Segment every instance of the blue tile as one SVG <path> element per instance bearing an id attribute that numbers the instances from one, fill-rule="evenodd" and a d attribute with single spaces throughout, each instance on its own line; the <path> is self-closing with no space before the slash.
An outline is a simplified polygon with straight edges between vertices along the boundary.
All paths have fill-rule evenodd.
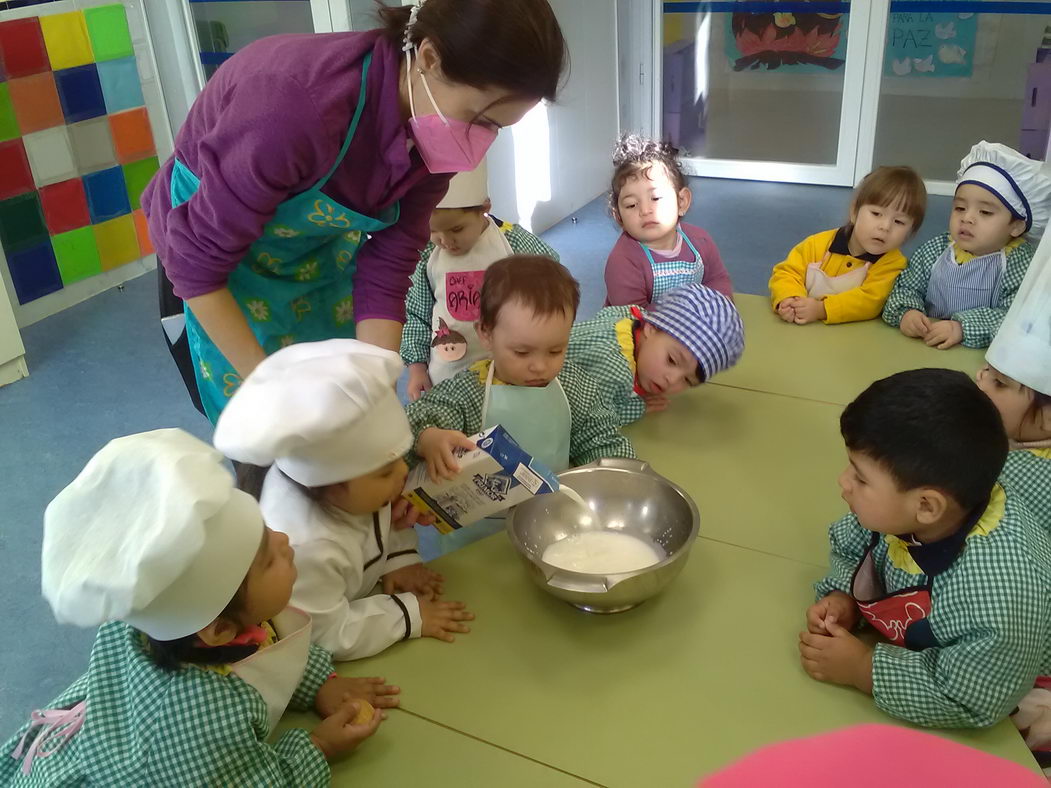
<path id="1" fill-rule="evenodd" d="M 97 68 L 108 115 L 145 105 L 135 58 L 131 57 L 98 63 Z"/>
<path id="2" fill-rule="evenodd" d="M 106 114 L 106 107 L 98 72 L 95 64 L 55 71 L 54 75 L 61 105 L 67 123 L 73 123 L 104 115 Z"/>
<path id="3" fill-rule="evenodd" d="M 20 304 L 25 304 L 62 288 L 61 276 L 50 241 L 22 251 L 8 253 L 8 264 L 11 277 Z"/>
<path id="4" fill-rule="evenodd" d="M 122 169 L 120 166 L 85 175 L 83 179 L 92 223 L 97 224 L 130 213 L 131 210 Z"/>

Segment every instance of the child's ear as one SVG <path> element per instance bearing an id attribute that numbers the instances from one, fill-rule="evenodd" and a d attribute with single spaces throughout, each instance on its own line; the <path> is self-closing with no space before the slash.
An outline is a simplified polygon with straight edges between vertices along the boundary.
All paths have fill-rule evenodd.
<path id="1" fill-rule="evenodd" d="M 492 353 L 492 348 L 491 329 L 485 328 L 481 321 L 476 321 L 474 325 L 476 333 L 483 347 L 488 353 Z"/>
<path id="2" fill-rule="evenodd" d="M 1038 429 L 1045 435 L 1051 436 L 1051 404 L 1046 404 L 1039 408 L 1035 415 L 1035 423 Z"/>
<path id="3" fill-rule="evenodd" d="M 914 491 L 915 499 L 915 517 L 917 522 L 923 525 L 929 525 L 937 522 L 944 516 L 949 507 L 949 499 L 943 492 L 935 488 L 921 488 Z"/>
<path id="4" fill-rule="evenodd" d="M 678 203 L 678 211 L 680 217 L 684 216 L 688 211 L 692 203 L 692 190 L 688 187 L 684 187 L 679 190 L 677 197 Z"/>
<path id="5" fill-rule="evenodd" d="M 227 644 L 236 637 L 239 633 L 240 628 L 236 623 L 224 617 L 218 617 L 206 627 L 197 633 L 198 637 L 208 646 L 221 646 Z"/>
<path id="6" fill-rule="evenodd" d="M 482 205 L 482 214 L 489 214 L 491 210 L 492 206 L 491 199 L 487 198 Z"/>
<path id="7" fill-rule="evenodd" d="M 1009 231 L 1012 238 L 1017 238 L 1023 235 L 1025 231 L 1025 221 L 1021 219 L 1013 219 L 1009 225 Z"/>

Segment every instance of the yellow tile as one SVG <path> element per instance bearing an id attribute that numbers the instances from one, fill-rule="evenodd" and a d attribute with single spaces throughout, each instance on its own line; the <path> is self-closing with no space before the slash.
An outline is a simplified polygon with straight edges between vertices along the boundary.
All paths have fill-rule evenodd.
<path id="1" fill-rule="evenodd" d="M 40 23 L 51 65 L 54 70 L 65 69 L 88 64 L 95 61 L 88 36 L 87 28 L 83 12 L 78 11 L 40 17 Z"/>
<path id="2" fill-rule="evenodd" d="M 129 214 L 100 224 L 94 225 L 94 229 L 102 270 L 110 270 L 138 259 L 141 255 L 133 216 Z"/>

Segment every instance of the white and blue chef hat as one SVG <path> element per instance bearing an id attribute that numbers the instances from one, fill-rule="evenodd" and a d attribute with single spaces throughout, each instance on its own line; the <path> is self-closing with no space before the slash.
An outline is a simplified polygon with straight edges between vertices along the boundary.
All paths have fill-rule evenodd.
<path id="1" fill-rule="evenodd" d="M 317 487 L 365 476 L 403 455 L 411 448 L 413 438 L 405 412 L 393 389 L 404 368 L 399 354 L 354 339 L 332 339 L 327 341 L 293 344 L 264 359 L 244 381 L 219 416 L 213 440 L 217 449 L 235 461 L 264 466 L 274 464 L 292 479 L 308 487 Z"/>
<path id="2" fill-rule="evenodd" d="M 1051 396 L 1051 236 L 1045 236 L 1039 244 L 1018 292 L 986 354 L 988 363 L 1003 373 L 1034 390 Z"/>
<path id="3" fill-rule="evenodd" d="M 1036 241 L 1042 236 L 1051 214 L 1051 166 L 1044 162 L 1029 159 L 1006 145 L 981 141 L 972 147 L 969 153 L 961 162 L 956 185 L 975 184 L 983 187 L 992 193 L 1005 205 L 1015 218 L 1024 220 L 1026 224 L 1025 232 Z"/>
<path id="4" fill-rule="evenodd" d="M 657 328 L 667 333 L 685 345 L 697 360 L 706 381 L 737 363 L 744 351 L 744 333 L 742 320 L 734 304 L 722 294 L 706 286 L 695 283 L 673 289 L 664 294 L 646 314 L 646 320 Z"/>
<path id="5" fill-rule="evenodd" d="M 442 209 L 461 209 L 472 208 L 484 205 L 489 198 L 487 167 L 485 158 L 474 170 L 457 173 L 450 180 L 447 192 L 435 208 Z"/>
<path id="6" fill-rule="evenodd" d="M 94 456 L 76 478 L 54 498 L 45 511 L 42 556 L 42 591 L 59 622 L 91 627 L 112 620 L 121 620 L 159 640 L 172 640 L 198 632 L 212 622 L 235 596 L 260 547 L 264 526 L 258 504 L 250 495 L 236 489 L 221 453 L 180 429 L 164 429 L 113 439 Z"/>

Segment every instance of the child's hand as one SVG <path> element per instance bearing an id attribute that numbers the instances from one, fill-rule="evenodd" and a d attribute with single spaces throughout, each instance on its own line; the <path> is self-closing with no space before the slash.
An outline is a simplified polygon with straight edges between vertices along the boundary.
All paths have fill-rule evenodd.
<path id="1" fill-rule="evenodd" d="M 781 301 L 777 306 L 777 315 L 784 321 L 790 323 L 794 323 L 796 318 L 795 305 L 800 299 L 797 297 L 789 297 Z"/>
<path id="2" fill-rule="evenodd" d="M 931 327 L 931 323 L 928 317 L 922 312 L 916 309 L 912 309 L 905 312 L 899 324 L 900 331 L 906 336 L 912 338 L 917 338 L 926 337 Z"/>
<path id="3" fill-rule="evenodd" d="M 930 328 L 924 338 L 926 345 L 940 349 L 947 349 L 959 344 L 963 341 L 963 331 L 961 322 L 953 320 L 942 320 L 934 323 Z"/>
<path id="4" fill-rule="evenodd" d="M 422 620 L 422 635 L 442 640 L 450 643 L 454 641 L 454 633 L 470 633 L 470 628 L 462 622 L 474 620 L 474 615 L 466 610 L 463 602 L 443 602 L 420 598 L 419 603 Z"/>
<path id="5" fill-rule="evenodd" d="M 808 631 L 815 634 L 828 635 L 825 623 L 826 619 L 833 617 L 843 627 L 851 631 L 856 625 L 860 615 L 855 602 L 848 594 L 837 590 L 826 596 L 808 608 L 806 618 Z"/>
<path id="6" fill-rule="evenodd" d="M 432 382 L 429 376 L 428 365 L 421 363 L 413 363 L 408 366 L 409 372 L 409 376 L 407 384 L 407 392 L 410 403 L 418 400 L 424 393 L 432 388 Z"/>
<path id="7" fill-rule="evenodd" d="M 400 689 L 396 686 L 386 685 L 383 677 L 356 678 L 335 676 L 328 679 L 319 689 L 315 699 L 315 709 L 320 717 L 325 718 L 337 713 L 346 700 L 365 700 L 376 708 L 390 708 L 398 706 Z"/>
<path id="8" fill-rule="evenodd" d="M 384 594 L 393 594 L 399 592 L 411 592 L 422 598 L 433 600 L 442 595 L 444 577 L 420 563 L 399 568 L 382 576 L 382 588 Z"/>
<path id="9" fill-rule="evenodd" d="M 433 525 L 436 519 L 433 513 L 422 514 L 407 499 L 401 498 L 392 504 L 391 515 L 391 526 L 393 530 L 405 530 L 416 524 L 428 526 Z"/>
<path id="10" fill-rule="evenodd" d="M 804 298 L 797 298 L 794 307 L 795 318 L 794 322 L 799 325 L 820 321 L 826 319 L 827 315 L 823 300 L 808 297 Z"/>
<path id="11" fill-rule="evenodd" d="M 415 452 L 426 461 L 429 475 L 432 482 L 454 478 L 461 469 L 453 452 L 457 449 L 473 450 L 477 447 L 468 437 L 459 431 L 428 427 L 418 437 Z"/>
<path id="12" fill-rule="evenodd" d="M 668 397 L 664 395 L 656 394 L 658 395 L 648 395 L 643 397 L 645 404 L 645 413 L 660 412 L 666 410 L 670 401 Z"/>
<path id="13" fill-rule="evenodd" d="M 837 623 L 834 617 L 828 617 L 824 623 L 830 634 L 824 635 L 805 632 L 800 633 L 799 649 L 802 665 L 808 674 L 816 680 L 854 687 L 868 694 L 872 693 L 872 649 Z"/>
<path id="14" fill-rule="evenodd" d="M 352 723 L 360 708 L 360 701 L 347 699 L 335 713 L 329 716 L 313 729 L 309 737 L 328 760 L 351 752 L 376 731 L 379 725 L 387 716 L 383 711 L 376 709 L 370 721 L 356 726 Z"/>

